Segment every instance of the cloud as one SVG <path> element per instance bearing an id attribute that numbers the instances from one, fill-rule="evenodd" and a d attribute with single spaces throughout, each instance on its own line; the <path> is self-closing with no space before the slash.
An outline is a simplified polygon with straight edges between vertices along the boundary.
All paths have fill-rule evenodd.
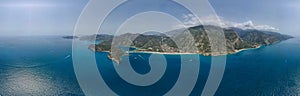
<path id="1" fill-rule="evenodd" d="M 191 14 L 185 14 L 187 15 L 183 15 L 184 21 L 182 25 L 177 25 L 176 27 L 182 28 L 186 27 L 184 28 L 200 25 L 212 25 L 219 26 L 223 28 L 236 27 L 236 28 L 247 29 L 254 29 L 268 31 L 279 31 L 279 29 L 271 26 L 269 25 L 258 25 L 254 24 L 251 20 L 245 22 L 239 23 L 225 20 L 223 17 L 218 17 L 220 18 L 216 19 L 216 16 L 211 15 L 203 17 L 199 17 L 199 18 Z"/>

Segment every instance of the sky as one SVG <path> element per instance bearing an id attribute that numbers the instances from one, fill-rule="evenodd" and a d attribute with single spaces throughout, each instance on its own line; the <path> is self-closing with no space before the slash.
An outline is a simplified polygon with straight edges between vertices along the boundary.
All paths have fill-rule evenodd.
<path id="1" fill-rule="evenodd" d="M 0 0 L 0 36 L 19 35 L 31 36 L 34 35 L 72 35 L 77 21 L 88 0 Z M 244 25 L 251 25 L 252 28 L 273 30 L 285 34 L 296 36 L 300 35 L 300 29 L 299 25 L 300 17 L 300 0 L 209 0 L 216 13 L 220 17 L 221 21 L 229 26 L 240 27 Z M 186 24 L 198 24 L 193 21 L 194 16 L 189 12 L 181 8 L 182 6 L 174 4 L 168 5 L 163 5 L 168 1 L 162 0 L 131 0 L 137 3 L 127 3 L 127 5 L 133 6 L 136 8 L 128 7 L 117 7 L 116 11 L 112 12 L 108 18 L 107 22 L 103 29 L 104 33 L 113 33 L 114 29 L 119 28 L 116 26 L 121 26 L 120 30 L 127 32 L 134 32 L 141 31 L 146 28 L 154 28 L 159 25 L 163 26 L 162 29 L 152 29 L 155 30 L 162 30 L 164 31 L 173 30 L 180 27 L 180 21 Z M 216 21 L 210 19 L 209 15 L 201 19 L 205 22 L 212 23 Z M 162 12 L 142 13 L 135 15 L 133 14 L 145 11 L 160 11 Z M 151 2 L 159 3 L 161 5 L 155 6 L 149 6 Z M 101 12 L 101 10 L 95 10 L 95 12 Z M 87 34 L 94 34 L 87 31 Z M 87 30 L 90 25 L 86 25 Z M 176 18 L 182 18 L 177 21 Z M 147 18 L 147 22 L 145 22 L 145 18 Z M 169 13 L 169 15 L 164 13 L 163 12 Z M 130 16 L 136 17 L 134 19 Z"/>

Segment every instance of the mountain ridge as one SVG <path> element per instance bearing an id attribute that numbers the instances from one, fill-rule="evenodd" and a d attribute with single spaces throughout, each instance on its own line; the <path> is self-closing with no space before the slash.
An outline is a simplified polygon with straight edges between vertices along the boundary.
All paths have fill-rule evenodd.
<path id="1" fill-rule="evenodd" d="M 101 38 L 102 42 L 98 44 L 93 44 L 88 47 L 95 52 L 109 52 L 109 58 L 114 60 L 117 62 L 121 62 L 121 56 L 125 55 L 131 52 L 145 52 L 168 53 L 189 53 L 193 54 L 214 55 L 223 55 L 236 53 L 242 50 L 250 48 L 258 48 L 264 45 L 266 46 L 292 38 L 292 36 L 284 35 L 279 33 L 273 32 L 264 31 L 256 30 L 247 30 L 236 28 L 222 28 L 217 26 L 209 25 L 198 25 L 200 26 L 195 26 L 184 30 L 180 29 L 163 33 L 167 35 L 163 35 L 155 33 L 155 35 L 147 34 L 138 34 L 128 33 L 117 36 L 107 35 L 97 35 L 96 38 Z M 220 29 L 224 32 L 226 43 L 226 50 L 221 50 L 218 52 L 212 52 L 211 45 L 213 43 L 209 40 L 207 32 L 220 33 Z M 135 50 L 121 50 L 119 46 L 126 46 L 131 48 L 135 48 Z M 196 48 L 192 50 L 184 50 L 189 46 L 193 46 Z M 182 48 L 177 48 L 180 47 L 176 42 L 181 42 L 183 46 Z M 192 38 L 191 37 L 187 37 L 187 34 L 191 34 Z M 218 45 L 214 44 L 218 47 L 222 47 L 222 45 Z M 192 39 L 195 41 L 191 43 Z M 213 38 L 218 38 L 217 36 Z"/>

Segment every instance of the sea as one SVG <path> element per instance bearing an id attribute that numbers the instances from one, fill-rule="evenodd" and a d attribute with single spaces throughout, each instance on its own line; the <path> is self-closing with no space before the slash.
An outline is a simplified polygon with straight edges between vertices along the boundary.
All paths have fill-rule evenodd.
<path id="1" fill-rule="evenodd" d="M 84 96 L 85 92 L 82 86 L 78 81 L 76 76 L 72 59 L 72 40 L 68 39 L 64 39 L 60 36 L 18 36 L 13 37 L 0 37 L 0 96 Z M 273 45 L 261 47 L 262 48 L 246 50 L 235 54 L 226 55 L 226 63 L 225 72 L 217 91 L 214 95 L 219 96 L 295 96 L 300 95 L 300 38 L 294 38 Z M 180 55 L 168 54 L 164 54 L 165 59 L 167 62 L 166 70 L 162 77 L 155 84 L 147 86 L 137 86 L 123 80 L 118 74 L 114 68 L 113 61 L 107 58 L 107 53 L 99 53 L 101 52 L 95 54 L 98 69 L 107 86 L 117 95 L 126 96 L 161 96 L 168 92 L 174 85 L 177 82 L 180 70 Z M 208 56 L 199 55 L 200 65 L 198 78 L 196 84 L 191 92 L 190 96 L 197 96 L 201 95 L 210 71 L 212 57 Z M 129 55 L 131 64 L 135 72 L 142 75 L 150 72 L 151 68 L 148 61 L 151 53 L 133 53 Z M 82 50 L 86 51 L 89 50 L 87 46 L 83 46 Z M 93 44 L 93 42 L 85 41 L 81 41 L 87 44 Z"/>

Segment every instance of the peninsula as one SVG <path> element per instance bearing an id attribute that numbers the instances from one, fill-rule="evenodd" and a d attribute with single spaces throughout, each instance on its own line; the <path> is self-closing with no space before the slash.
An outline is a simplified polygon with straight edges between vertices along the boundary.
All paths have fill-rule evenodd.
<path id="1" fill-rule="evenodd" d="M 93 44 L 89 46 L 89 50 L 90 49 L 96 52 L 109 52 L 108 58 L 112 59 L 118 63 L 121 61 L 121 56 L 134 52 L 144 52 L 168 54 L 201 54 L 209 56 L 210 55 L 223 55 L 236 53 L 242 50 L 245 50 L 251 48 L 258 48 L 261 46 L 266 46 L 274 44 L 294 37 L 278 33 L 269 31 L 265 31 L 253 29 L 249 29 L 245 30 L 237 28 L 222 28 L 217 26 L 209 25 L 198 25 L 200 26 L 191 27 L 187 29 L 180 29 L 168 32 L 164 34 L 151 33 L 143 34 L 136 34 L 128 33 L 117 36 L 105 35 L 96 35 L 92 37 L 98 37 L 98 39 L 103 38 L 99 44 Z M 223 31 L 225 35 L 226 46 L 226 50 L 225 50 L 212 54 L 211 44 L 210 43 L 209 38 L 207 33 L 209 32 L 216 31 L 216 29 Z M 185 45 L 190 45 L 195 46 L 196 50 L 183 50 L 177 46 L 174 40 L 177 42 L 181 42 Z M 192 43 L 190 37 L 187 37 L 187 31 L 191 34 L 194 40 Z M 128 47 L 127 49 L 123 50 L 122 47 Z M 87 37 L 83 39 L 88 39 Z"/>

